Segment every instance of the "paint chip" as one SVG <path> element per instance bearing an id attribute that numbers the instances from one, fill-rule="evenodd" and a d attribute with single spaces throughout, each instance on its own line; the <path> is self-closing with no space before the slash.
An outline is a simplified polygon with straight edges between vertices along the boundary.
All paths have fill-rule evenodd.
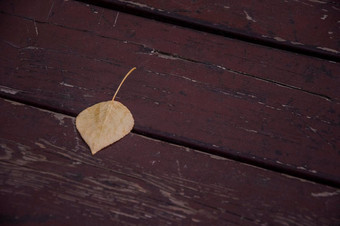
<path id="1" fill-rule="evenodd" d="M 338 190 L 334 192 L 324 192 L 316 193 L 312 193 L 310 194 L 314 197 L 329 197 L 338 195 L 340 192 L 340 190 Z"/>
<path id="2" fill-rule="evenodd" d="M 326 15 L 324 15 L 319 19 L 324 20 L 329 16 L 325 14 Z"/>
<path id="3" fill-rule="evenodd" d="M 256 20 L 255 20 L 244 10 L 243 12 L 245 13 L 247 21 L 248 20 L 254 22 L 256 22 Z"/>
<path id="4" fill-rule="evenodd" d="M 325 47 L 317 47 L 317 49 L 319 49 L 330 52 L 338 54 L 339 52 L 339 51 Z"/>
<path id="5" fill-rule="evenodd" d="M 303 45 L 303 43 L 291 41 L 292 44 L 295 45 Z"/>
<path id="6" fill-rule="evenodd" d="M 274 37 L 275 40 L 281 42 L 285 42 L 286 40 L 280 37 Z"/>
<path id="7" fill-rule="evenodd" d="M 0 92 L 6 93 L 14 95 L 20 92 L 21 91 L 8 87 L 4 86 L 0 86 Z"/>

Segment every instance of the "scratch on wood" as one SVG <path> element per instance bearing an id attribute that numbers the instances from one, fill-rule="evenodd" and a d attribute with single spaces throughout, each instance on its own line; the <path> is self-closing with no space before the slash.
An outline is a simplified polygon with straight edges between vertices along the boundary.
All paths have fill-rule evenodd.
<path id="1" fill-rule="evenodd" d="M 84 179 L 100 187 L 105 188 L 109 190 L 126 193 L 130 193 L 138 195 L 140 193 L 146 193 L 147 191 L 138 184 L 127 180 L 122 179 L 118 177 L 109 175 L 97 175 L 96 179 L 91 177 Z M 120 186 L 113 186 L 110 184 L 120 184 Z"/>
<path id="2" fill-rule="evenodd" d="M 285 177 L 291 179 L 297 180 L 304 183 L 317 184 L 315 183 L 314 182 L 303 179 L 293 176 L 292 176 L 285 174 L 281 173 L 280 175 Z"/>
<path id="3" fill-rule="evenodd" d="M 63 151 L 67 151 L 68 150 L 64 147 L 57 146 L 44 139 L 40 138 L 39 141 L 44 143 L 44 144 L 49 146 Z"/>
<path id="4" fill-rule="evenodd" d="M 0 156 L 0 159 L 3 160 L 8 160 L 12 158 L 12 153 L 14 153 L 14 151 L 5 144 L 0 144 L 1 149 L 4 151 Z"/>
<path id="5" fill-rule="evenodd" d="M 44 50 L 44 49 L 39 47 L 33 46 L 29 46 L 22 48 L 25 50 Z"/>
<path id="6" fill-rule="evenodd" d="M 10 46 L 14 48 L 18 49 L 21 47 L 11 42 L 4 40 L 0 40 L 2 41 L 9 45 Z"/>
<path id="7" fill-rule="evenodd" d="M 340 11 L 340 8 L 338 8 L 334 6 L 332 6 L 333 9 L 339 11 Z M 338 21 L 337 21 L 338 23 L 340 22 Z"/>
<path id="8" fill-rule="evenodd" d="M 63 120 L 65 118 L 71 119 L 69 120 L 75 119 L 73 117 L 59 113 L 58 113 L 44 109 L 30 106 L 33 108 L 37 109 L 37 110 L 42 112 L 46 112 L 52 115 L 56 118 L 61 118 L 62 116 Z"/>
<path id="9" fill-rule="evenodd" d="M 185 202 L 175 198 L 176 197 L 173 197 L 171 193 L 166 191 L 160 190 L 161 194 L 165 197 L 169 199 L 175 206 L 167 206 L 168 209 L 182 212 L 189 215 L 194 215 L 197 211 L 194 209 L 187 206 L 189 204 Z M 185 218 L 187 217 L 183 215 L 179 215 L 179 217 Z"/>
<path id="10" fill-rule="evenodd" d="M 35 20 L 33 20 L 35 31 L 35 32 L 38 37 L 39 34 L 37 25 Z"/>
<path id="11" fill-rule="evenodd" d="M 274 217 L 274 222 L 275 222 L 281 225 L 310 225 L 310 221 L 309 219 L 305 219 L 304 216 L 295 217 L 295 216 L 286 215 L 282 215 L 282 213 L 278 213 L 272 217 Z"/>
<path id="12" fill-rule="evenodd" d="M 41 148 L 44 149 L 46 148 L 46 146 L 38 142 L 35 142 L 36 145 Z"/>
<path id="13" fill-rule="evenodd" d="M 50 17 L 52 12 L 52 10 L 54 6 L 54 1 L 53 1 L 50 9 L 48 15 L 46 19 L 47 21 Z"/>
<path id="14" fill-rule="evenodd" d="M 327 3 L 319 0 L 308 0 L 311 2 L 323 4 L 325 4 Z"/>
<path id="15" fill-rule="evenodd" d="M 236 127 L 243 130 L 247 132 L 254 133 L 258 133 L 258 131 L 254 130 L 241 127 Z"/>
<path id="16" fill-rule="evenodd" d="M 70 84 L 64 82 L 60 82 L 59 84 L 64 86 L 73 88 L 74 86 Z"/>
<path id="17" fill-rule="evenodd" d="M 198 81 L 185 76 L 176 75 L 176 77 L 178 77 L 189 81 L 195 83 L 199 82 Z"/>
<path id="18" fill-rule="evenodd" d="M 102 9 L 98 23 L 99 26 L 101 23 L 101 19 L 102 21 L 104 9 Z"/>
<path id="19" fill-rule="evenodd" d="M 32 152 L 27 151 L 25 152 L 24 153 L 22 159 L 28 162 L 45 162 L 47 159 L 44 155 L 36 154 Z"/>
<path id="20" fill-rule="evenodd" d="M 18 143 L 17 144 L 18 149 L 24 152 L 25 152 L 31 149 L 29 146 Z"/>
<path id="21" fill-rule="evenodd" d="M 180 165 L 178 160 L 176 160 L 177 170 L 179 177 L 182 178 L 182 174 L 180 169 Z"/>
<path id="22" fill-rule="evenodd" d="M 119 14 L 119 12 L 117 12 L 114 22 L 113 27 L 115 27 L 116 26 Z"/>

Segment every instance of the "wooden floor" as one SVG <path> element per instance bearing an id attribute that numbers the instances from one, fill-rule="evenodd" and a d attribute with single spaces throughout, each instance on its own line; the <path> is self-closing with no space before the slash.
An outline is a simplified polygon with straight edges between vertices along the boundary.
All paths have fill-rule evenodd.
<path id="1" fill-rule="evenodd" d="M 340 225 L 340 2 L 327 0 L 227 1 L 218 0 L 210 1 L 93 0 L 83 1 L 61 0 L 2 0 L 0 6 L 0 225 L 257 225 Z M 75 127 L 75 117 L 84 109 L 96 103 L 111 99 L 122 78 L 131 67 L 138 67 L 126 81 L 116 98 L 130 109 L 135 120 L 134 129 L 126 137 L 93 156 Z"/>

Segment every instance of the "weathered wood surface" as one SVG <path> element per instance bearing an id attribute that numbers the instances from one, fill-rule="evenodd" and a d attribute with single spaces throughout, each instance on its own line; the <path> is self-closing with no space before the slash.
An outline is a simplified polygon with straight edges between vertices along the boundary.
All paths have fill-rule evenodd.
<path id="1" fill-rule="evenodd" d="M 16 1 L 10 2 L 1 2 L 3 24 L 16 24 L 0 31 L 2 57 L 1 62 L 1 95 L 73 115 L 77 114 L 83 109 L 97 102 L 110 99 L 123 75 L 133 66 L 139 67 L 132 79 L 128 79 L 118 97 L 130 108 L 136 120 L 135 130 L 142 133 L 170 140 L 255 164 L 301 175 L 314 180 L 339 185 L 339 144 L 340 140 L 339 117 L 339 64 L 248 44 L 163 24 L 116 12 L 71 1 L 56 1 L 30 5 Z M 202 44 L 210 40 L 208 49 Z"/>
<path id="2" fill-rule="evenodd" d="M 134 12 L 137 14 L 145 14 L 149 17 L 157 17 L 169 22 L 194 28 L 227 35 L 260 43 L 264 42 L 278 46 L 286 46 L 286 48 L 324 55 L 330 55 L 339 61 L 340 51 L 340 46 L 339 42 L 340 32 L 339 22 L 340 20 L 340 5 L 339 1 L 327 0 L 284 0 L 277 1 L 267 0 L 256 2 L 249 0 L 226 1 L 222 0 L 179 1 L 173 0 L 162 1 L 144 0 L 82 0 L 85 2 L 108 6 Z"/>
<path id="3" fill-rule="evenodd" d="M 231 225 L 268 224 L 335 225 L 340 223 L 339 209 L 340 191 L 333 188 L 221 158 L 179 146 L 173 145 L 134 134 L 130 134 L 124 139 L 93 156 L 75 129 L 74 118 L 25 105 L 16 102 L 0 99 L 0 132 L 1 136 L 0 143 L 0 223 L 18 225 L 77 225 L 81 223 L 85 225 L 111 225 L 115 223 L 122 225 L 146 224 L 153 225 L 180 224 L 184 225 L 200 223 L 208 224 Z"/>
<path id="4" fill-rule="evenodd" d="M 340 98 L 338 73 L 340 69 L 339 65 L 335 63 L 265 47 L 255 45 L 218 36 L 164 24 L 114 11 L 70 1 L 55 0 L 51 1 L 31 0 L 30 2 L 17 0 L 0 2 L 0 11 L 11 15 L 24 17 L 32 23 L 26 23 L 29 29 L 25 29 L 26 33 L 20 35 L 27 38 L 16 38 L 16 44 L 23 46 L 33 46 L 44 37 L 39 37 L 39 29 L 40 25 L 52 24 L 68 29 L 82 30 L 87 37 L 91 34 L 94 36 L 98 35 L 104 39 L 112 39 L 130 44 L 134 44 L 141 49 L 140 53 L 148 54 L 175 60 L 185 60 L 203 64 L 215 70 L 230 70 L 245 76 L 251 76 L 292 88 L 331 98 L 339 102 Z M 105 53 L 100 53 L 104 47 L 94 43 L 92 49 L 88 48 L 93 56 L 100 56 Z M 7 26 L 6 31 L 20 32 L 16 28 Z M 78 39 L 78 45 L 85 45 L 84 40 Z M 150 62 L 139 62 L 140 66 Z M 53 39 L 60 41 L 57 36 Z M 116 54 L 112 51 L 111 55 Z"/>

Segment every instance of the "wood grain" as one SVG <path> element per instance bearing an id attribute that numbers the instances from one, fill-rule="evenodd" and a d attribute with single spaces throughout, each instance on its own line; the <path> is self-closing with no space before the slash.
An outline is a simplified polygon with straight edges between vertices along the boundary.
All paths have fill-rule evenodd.
<path id="1" fill-rule="evenodd" d="M 254 2 L 250 0 L 232 1 L 215 0 L 213 1 L 206 0 L 181 2 L 172 0 L 168 1 L 136 0 L 131 1 L 123 0 L 83 0 L 86 2 L 102 5 L 144 15 L 180 25 L 224 35 L 238 38 L 253 42 L 264 43 L 278 47 L 281 46 L 296 51 L 302 51 L 311 54 L 315 53 L 321 56 L 330 55 L 339 61 L 340 51 L 340 47 L 337 37 L 339 37 L 340 4 L 336 1 L 326 0 L 321 1 L 303 0 L 295 1 L 291 0 L 287 1 L 276 1 L 266 0 L 259 2 Z"/>
<path id="2" fill-rule="evenodd" d="M 135 130 L 145 133 L 208 150 L 230 157 L 300 174 L 310 178 L 324 179 L 334 184 L 339 184 L 339 117 L 338 90 L 339 78 L 336 74 L 339 69 L 339 64 L 294 55 L 310 66 L 320 63 L 324 72 L 330 73 L 330 77 L 318 76 L 324 83 L 319 82 L 321 89 L 330 90 L 330 98 L 314 93 L 260 78 L 254 71 L 262 74 L 263 65 L 254 64 L 245 66 L 240 62 L 234 64 L 236 69 L 229 69 L 209 62 L 208 56 L 205 61 L 164 54 L 165 48 L 171 48 L 157 39 L 147 42 L 147 31 L 137 32 L 141 23 L 147 28 L 147 23 L 156 25 L 163 29 L 154 29 L 156 36 L 176 31 L 176 37 L 181 37 L 182 42 L 191 38 L 190 34 L 196 37 L 206 37 L 206 34 L 171 27 L 120 13 L 120 19 L 113 32 L 98 22 L 97 12 L 102 11 L 106 18 L 116 19 L 117 12 L 96 8 L 73 2 L 59 2 L 59 10 L 55 0 L 53 5 L 45 6 L 40 12 L 42 18 L 48 17 L 49 22 L 39 21 L 32 18 L 2 14 L 0 19 L 7 24 L 16 24 L 1 30 L 1 49 L 6 54 L 1 59 L 1 92 L 5 96 L 69 114 L 75 115 L 85 108 L 97 102 L 111 99 L 115 89 L 124 74 L 133 66 L 137 66 L 138 70 L 132 79 L 128 79 L 118 97 L 130 108 L 136 120 Z M 85 19 L 72 21 L 70 16 L 64 16 L 64 8 Z M 215 60 L 220 59 L 217 48 L 222 44 L 214 41 L 217 46 L 209 48 Z M 273 74 L 282 74 L 276 66 L 271 68 Z M 282 57 L 285 53 L 281 51 L 270 50 L 274 57 L 276 52 Z M 296 75 L 299 67 L 295 65 L 290 68 Z M 238 71 L 238 65 L 243 65 L 245 72 Z M 36 12 L 34 8 L 21 10 L 31 12 Z M 151 43 L 163 48 L 155 49 Z M 310 76 L 305 71 L 300 76 Z M 134 29 L 120 22 L 121 19 Z M 205 60 L 205 53 L 198 56 Z M 175 45 L 189 46 L 179 42 Z M 260 59 L 253 56 L 248 59 Z M 117 31 L 118 24 L 122 27 Z M 108 36 L 107 33 L 118 37 Z"/>
<path id="3" fill-rule="evenodd" d="M 266 81 L 331 98 L 339 102 L 340 96 L 338 89 L 340 85 L 338 73 L 340 68 L 336 63 L 291 53 L 218 36 L 169 25 L 115 11 L 71 1 L 56 0 L 52 1 L 33 0 L 29 3 L 18 0 L 0 2 L 0 10 L 5 13 L 23 17 L 31 21 L 30 25 L 26 25 L 31 29 L 26 29 L 30 38 L 21 40 L 23 46 L 34 45 L 37 40 L 43 38 L 35 31 L 43 24 L 52 24 L 68 29 L 73 29 L 108 39 L 119 40 L 126 43 L 133 43 L 143 49 L 143 53 L 165 58 L 197 62 L 217 70 L 225 69 L 247 76 L 251 76 Z M 99 53 L 102 47 L 97 44 L 91 48 L 92 53 Z M 78 44 L 84 45 L 84 41 L 78 38 Z M 5 32 L 16 28 L 7 26 Z"/>
<path id="4" fill-rule="evenodd" d="M 64 115 L 1 99 L 0 123 L 0 169 L 0 220 L 2 224 L 37 225 L 67 225 L 83 223 L 87 225 L 109 225 L 116 224 L 125 225 L 146 224 L 150 225 L 179 224 L 226 224 L 230 225 L 245 224 L 277 224 L 334 225 L 340 223 L 339 210 L 339 190 L 244 164 L 133 134 L 93 156 L 75 129 L 74 118 Z"/>

